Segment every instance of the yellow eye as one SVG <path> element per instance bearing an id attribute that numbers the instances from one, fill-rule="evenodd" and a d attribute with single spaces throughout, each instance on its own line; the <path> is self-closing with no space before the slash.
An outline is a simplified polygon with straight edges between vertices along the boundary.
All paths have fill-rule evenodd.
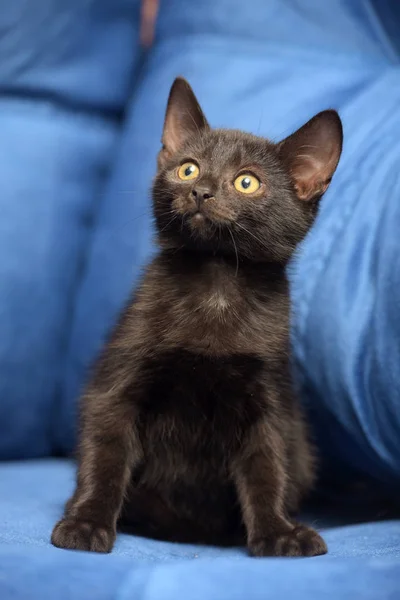
<path id="1" fill-rule="evenodd" d="M 244 173 L 239 176 L 235 179 L 234 184 L 236 190 L 242 193 L 247 194 L 255 193 L 260 187 L 261 183 L 258 178 L 253 175 L 248 173 Z"/>
<path id="2" fill-rule="evenodd" d="M 189 162 L 185 163 L 179 168 L 178 173 L 178 177 L 182 180 L 186 181 L 195 179 L 198 177 L 199 173 L 199 169 L 197 165 L 193 163 Z"/>

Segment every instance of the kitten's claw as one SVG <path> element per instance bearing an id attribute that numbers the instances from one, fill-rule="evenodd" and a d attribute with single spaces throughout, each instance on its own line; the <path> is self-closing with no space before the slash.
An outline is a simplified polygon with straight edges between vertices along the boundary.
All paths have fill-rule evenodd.
<path id="1" fill-rule="evenodd" d="M 54 528 L 51 538 L 52 544 L 60 548 L 107 553 L 111 551 L 116 536 L 115 531 L 111 528 L 88 521 L 69 518 L 65 518 L 58 522 Z"/>
<path id="2" fill-rule="evenodd" d="M 314 529 L 300 525 L 293 528 L 291 531 L 280 534 L 272 538 L 262 538 L 249 544 L 249 548 L 250 554 L 257 557 L 270 556 L 301 557 L 308 557 L 322 555 L 327 553 L 327 548 L 326 544 L 320 535 Z"/>

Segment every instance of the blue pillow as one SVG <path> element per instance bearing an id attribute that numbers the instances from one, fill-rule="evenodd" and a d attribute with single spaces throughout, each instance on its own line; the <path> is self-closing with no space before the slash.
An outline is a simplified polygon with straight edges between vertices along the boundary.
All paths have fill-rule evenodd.
<path id="1" fill-rule="evenodd" d="M 28 3 L 24 0 L 3 3 L 0 18 L 0 187 L 0 458 L 43 456 L 57 450 L 57 435 L 54 429 L 61 390 L 69 331 L 74 312 L 74 300 L 84 266 L 98 202 L 119 136 L 121 119 L 138 57 L 136 47 L 139 0 L 84 2 L 73 0 L 61 4 L 48 1 Z"/>
<path id="2" fill-rule="evenodd" d="M 386 68 L 367 89 L 343 108 L 342 114 L 345 125 L 345 145 L 340 165 L 330 190 L 326 195 L 314 230 L 304 243 L 292 276 L 293 316 L 293 338 L 297 370 L 303 391 L 304 399 L 316 428 L 320 445 L 329 458 L 350 464 L 360 472 L 374 477 L 386 484 L 400 486 L 400 243 L 400 66 Z"/>
<path id="3" fill-rule="evenodd" d="M 103 201 L 74 318 L 59 426 L 64 450 L 72 449 L 74 438 L 74 405 L 87 369 L 129 295 L 144 262 L 152 253 L 149 189 L 155 167 L 168 91 L 175 75 L 187 76 L 213 126 L 238 127 L 279 140 L 320 110 L 331 107 L 339 109 L 344 120 L 345 148 L 340 168 L 324 201 L 316 229 L 301 251 L 293 285 L 294 309 L 294 345 L 299 377 L 303 380 L 304 397 L 317 431 L 333 443 L 320 445 L 355 468 L 393 482 L 399 473 L 398 452 L 394 445 L 400 412 L 395 404 L 400 383 L 398 338 L 394 338 L 396 297 L 396 214 L 399 169 L 395 165 L 399 133 L 399 89 L 398 68 L 393 65 L 393 48 L 375 11 L 384 5 L 335 1 L 323 3 L 318 0 L 303 3 L 286 0 L 254 0 L 242 4 L 241 0 L 204 0 L 200 3 L 173 0 L 162 2 L 156 43 L 148 56 L 141 80 L 133 95 L 116 166 Z M 376 282 L 379 293 L 370 290 Z"/>

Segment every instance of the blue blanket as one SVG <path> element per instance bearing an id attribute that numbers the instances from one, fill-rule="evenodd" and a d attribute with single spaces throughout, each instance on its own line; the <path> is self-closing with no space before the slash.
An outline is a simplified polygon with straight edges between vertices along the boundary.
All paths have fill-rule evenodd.
<path id="1" fill-rule="evenodd" d="M 336 520 L 332 514 L 309 519 L 320 527 L 329 547 L 329 555 L 312 559 L 254 559 L 247 557 L 244 549 L 223 549 L 165 543 L 120 534 L 112 555 L 100 555 L 62 550 L 52 547 L 49 542 L 52 526 L 61 513 L 63 504 L 73 488 L 74 472 L 73 465 L 65 461 L 43 460 L 0 465 L 0 599 L 6 600 L 49 600 L 56 597 L 60 600 L 112 600 L 237 600 L 266 600 L 281 597 L 287 600 L 301 600 L 312 597 L 329 600 L 361 598 L 365 600 L 393 600 L 400 597 L 400 521 L 372 522 L 377 516 L 376 511 L 364 516 L 372 521 L 362 524 L 350 524 L 343 514 Z"/>

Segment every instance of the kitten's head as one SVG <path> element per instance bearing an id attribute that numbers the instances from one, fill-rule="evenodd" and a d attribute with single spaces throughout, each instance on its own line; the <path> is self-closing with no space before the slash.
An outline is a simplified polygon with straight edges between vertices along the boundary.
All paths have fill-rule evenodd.
<path id="1" fill-rule="evenodd" d="M 184 79 L 177 78 L 172 86 L 168 102 L 162 140 L 163 145 L 158 158 L 158 171 L 153 189 L 154 211 L 160 243 L 165 249 L 186 247 L 197 251 L 236 256 L 256 261 L 270 261 L 284 263 L 289 259 L 297 243 L 301 241 L 313 222 L 319 200 L 328 187 L 339 160 L 342 146 L 342 126 L 338 115 L 333 109 L 319 113 L 295 133 L 277 144 L 253 135 L 233 130 L 211 129 L 189 85 Z"/>

